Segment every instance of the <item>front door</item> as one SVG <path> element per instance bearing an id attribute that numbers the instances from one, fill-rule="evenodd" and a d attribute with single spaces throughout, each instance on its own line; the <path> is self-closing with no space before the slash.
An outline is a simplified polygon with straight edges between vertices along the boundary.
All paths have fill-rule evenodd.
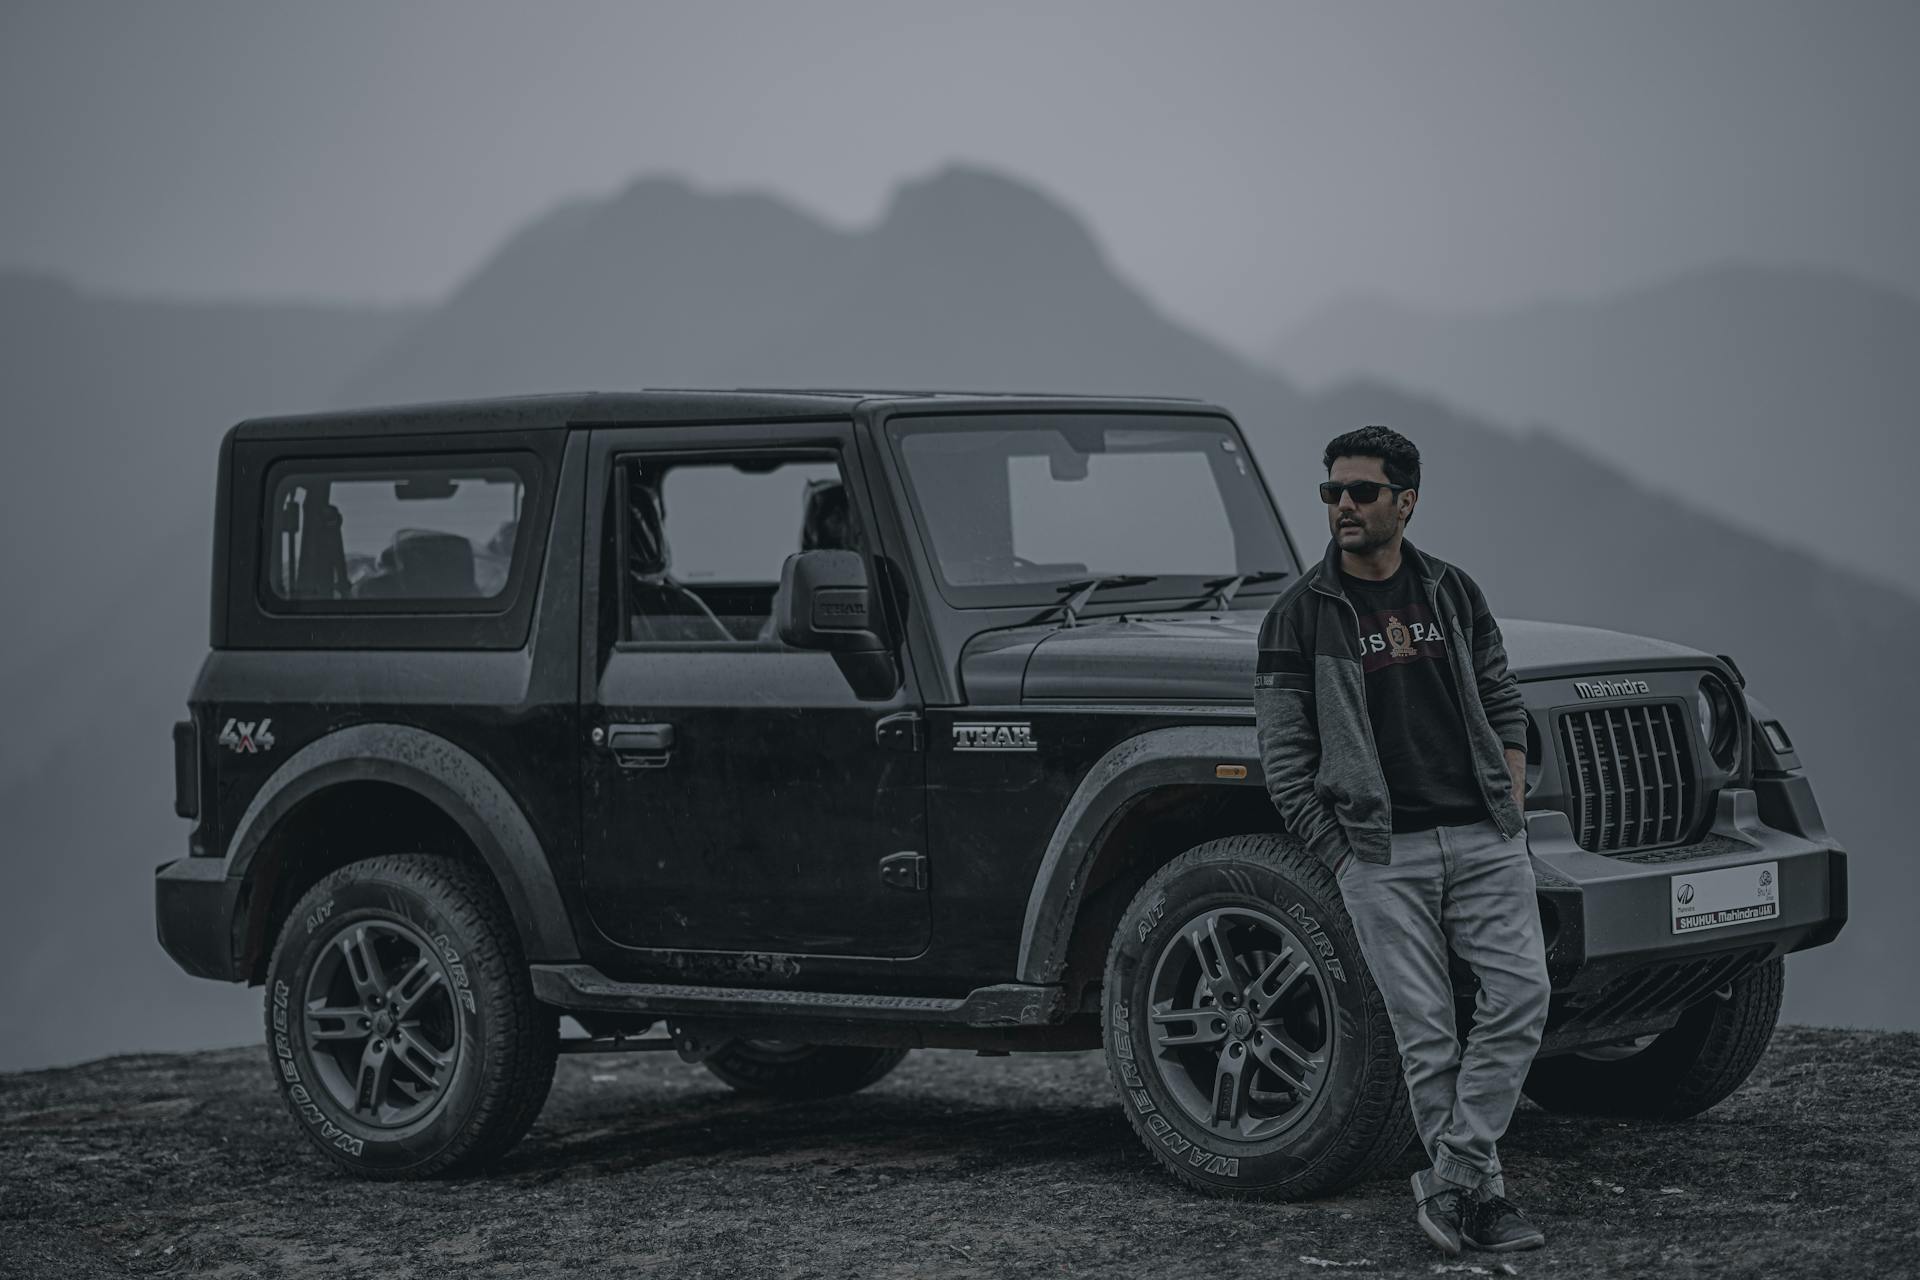
<path id="1" fill-rule="evenodd" d="M 588 570 L 582 631 L 593 646 L 586 674 L 583 839 L 588 902 L 599 930 L 627 947 L 681 950 L 901 957 L 923 952 L 929 939 L 923 760 L 912 735 L 882 731 L 881 721 L 916 710 L 912 681 L 896 652 L 897 686 L 855 688 L 834 654 L 792 648 L 779 639 L 772 620 L 783 561 L 800 549 L 862 550 L 875 583 L 871 521 L 862 517 L 864 485 L 849 426 L 808 425 L 778 428 L 633 429 L 594 432 Z"/>

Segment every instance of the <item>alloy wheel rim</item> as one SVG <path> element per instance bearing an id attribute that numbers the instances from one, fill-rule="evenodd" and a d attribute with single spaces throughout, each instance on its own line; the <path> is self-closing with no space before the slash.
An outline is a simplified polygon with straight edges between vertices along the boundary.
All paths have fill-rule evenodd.
<path id="1" fill-rule="evenodd" d="M 1188 920 L 1161 950 L 1149 982 L 1149 1033 L 1157 1076 L 1182 1112 L 1216 1138 L 1234 1142 L 1264 1142 L 1304 1123 L 1320 1104 L 1335 1056 L 1332 993 L 1305 940 L 1277 916 L 1254 907 L 1232 906 L 1207 910 Z"/>
<path id="2" fill-rule="evenodd" d="M 422 932 L 404 921 L 381 918 L 351 921 L 330 938 L 309 973 L 302 1010 L 307 1041 L 319 1083 L 340 1110 L 361 1124 L 383 1130 L 417 1123 L 443 1100 L 459 1065 L 465 1037 L 445 962 Z"/>

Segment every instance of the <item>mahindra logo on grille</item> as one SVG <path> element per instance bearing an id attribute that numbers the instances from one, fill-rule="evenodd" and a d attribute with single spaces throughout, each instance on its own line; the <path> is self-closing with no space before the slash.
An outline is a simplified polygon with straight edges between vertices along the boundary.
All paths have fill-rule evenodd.
<path id="1" fill-rule="evenodd" d="M 957 723 L 952 726 L 954 749 L 961 751 L 1037 751 L 1029 722 L 1000 722 L 976 723 Z"/>
<path id="2" fill-rule="evenodd" d="M 1612 681 L 1574 681 L 1574 688 L 1579 697 L 1586 699 L 1627 696 L 1637 694 L 1650 694 L 1650 685 L 1644 680 L 1629 679 Z"/>

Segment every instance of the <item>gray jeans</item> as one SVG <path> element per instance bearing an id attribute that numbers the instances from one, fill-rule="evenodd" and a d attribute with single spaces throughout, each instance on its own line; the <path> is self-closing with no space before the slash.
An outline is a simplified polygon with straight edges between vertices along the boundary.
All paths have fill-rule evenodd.
<path id="1" fill-rule="evenodd" d="M 1504 1195 L 1505 1185 L 1496 1144 L 1508 1126 L 1523 1080 L 1541 1040 L 1550 994 L 1536 900 L 1535 879 L 1524 832 L 1508 838 L 1491 819 L 1391 836 L 1391 864 L 1366 863 L 1350 856 L 1338 872 L 1338 883 L 1367 964 L 1383 996 L 1401 1056 L 1416 1128 L 1439 1179 Z M 1457 1034 L 1447 952 L 1448 943 L 1479 977 L 1474 1024 L 1463 1050 Z"/>

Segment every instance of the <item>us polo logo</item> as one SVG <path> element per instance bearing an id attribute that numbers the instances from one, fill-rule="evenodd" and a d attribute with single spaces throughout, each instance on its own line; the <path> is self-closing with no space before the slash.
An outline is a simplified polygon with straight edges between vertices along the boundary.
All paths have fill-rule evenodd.
<path id="1" fill-rule="evenodd" d="M 271 750 L 275 741 L 270 731 L 271 718 L 266 718 L 256 722 L 238 722 L 236 718 L 230 718 L 216 739 L 217 744 L 238 753 L 250 754 Z"/>
<path id="2" fill-rule="evenodd" d="M 953 724 L 953 748 L 958 751 L 1035 751 L 1037 747 L 1032 735 L 1030 722 L 972 722 Z"/>
<path id="3" fill-rule="evenodd" d="M 1574 681 L 1574 688 L 1579 697 L 1587 699 L 1645 694 L 1650 693 L 1650 685 L 1644 680 L 1627 679 L 1614 681 Z"/>
<path id="4" fill-rule="evenodd" d="M 1408 626 L 1397 616 L 1390 616 L 1385 629 L 1387 637 L 1391 645 L 1390 654 L 1396 657 L 1417 655 L 1417 651 L 1411 641 L 1412 632 Z"/>

